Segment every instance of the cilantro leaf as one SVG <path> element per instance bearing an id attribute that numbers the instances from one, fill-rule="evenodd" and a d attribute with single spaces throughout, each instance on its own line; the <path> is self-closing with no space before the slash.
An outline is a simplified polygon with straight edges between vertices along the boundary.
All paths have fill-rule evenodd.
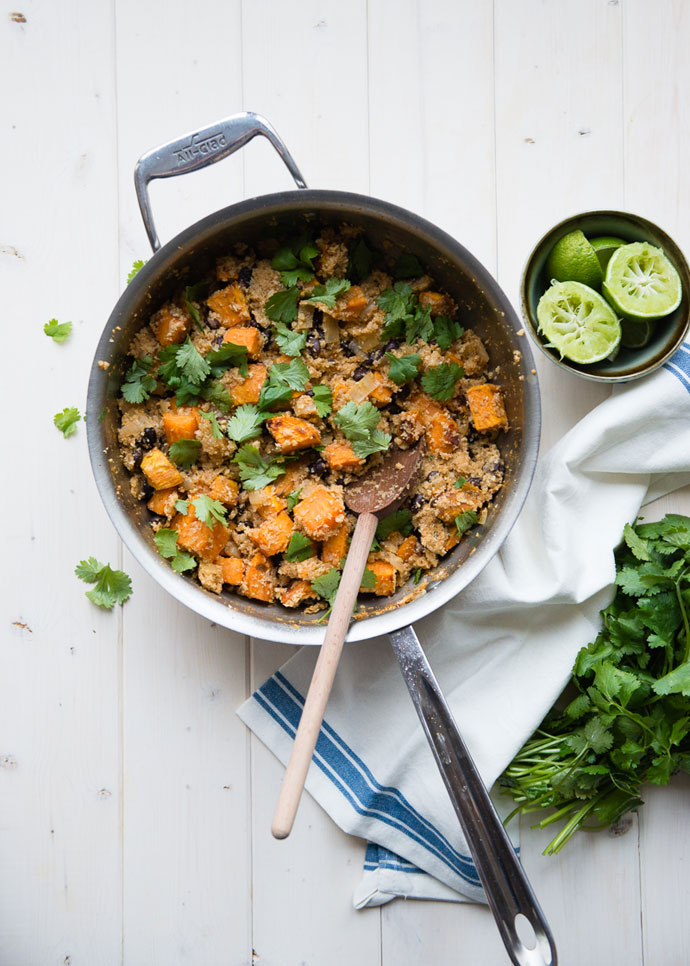
<path id="1" fill-rule="evenodd" d="M 408 536 L 412 531 L 412 525 L 411 521 L 412 517 L 411 511 L 405 508 L 401 508 L 384 518 L 378 523 L 375 534 L 377 541 L 383 541 L 393 532 L 399 532 L 404 536 Z"/>
<path id="2" fill-rule="evenodd" d="M 434 324 L 431 315 L 431 306 L 423 307 L 417 306 L 413 315 L 405 318 L 405 338 L 408 344 L 412 344 L 417 341 L 428 343 L 432 338 L 434 331 Z"/>
<path id="3" fill-rule="evenodd" d="M 392 288 L 381 293 L 376 300 L 378 305 L 386 315 L 387 321 L 391 323 L 402 319 L 413 313 L 416 302 L 416 297 L 411 287 L 406 282 L 396 282 Z"/>
<path id="4" fill-rule="evenodd" d="M 221 375 L 224 370 L 231 366 L 238 368 L 242 376 L 246 378 L 249 374 L 248 365 L 248 351 L 246 346 L 241 346 L 231 342 L 226 342 L 219 349 L 209 353 L 206 357 L 206 361 L 211 367 L 211 373 L 217 376 Z"/>
<path id="5" fill-rule="evenodd" d="M 310 539 L 304 535 L 298 532 L 294 532 L 291 536 L 290 541 L 284 555 L 286 560 L 290 562 L 301 562 L 313 556 L 315 552 L 313 545 Z"/>
<path id="6" fill-rule="evenodd" d="M 211 372 L 211 368 L 208 361 L 201 355 L 191 341 L 188 335 L 184 342 L 179 347 L 176 354 L 176 365 L 184 377 L 194 384 L 200 385 Z"/>
<path id="7" fill-rule="evenodd" d="M 457 528 L 458 534 L 462 535 L 469 529 L 478 523 L 478 516 L 476 512 L 472 510 L 467 510 L 455 517 L 455 523 Z"/>
<path id="8" fill-rule="evenodd" d="M 171 566 L 177 573 L 182 573 L 188 570 L 193 569 L 197 566 L 197 561 L 193 556 L 180 550 L 177 545 L 178 533 L 175 529 L 161 528 L 155 534 L 153 538 L 159 552 L 164 558 L 171 560 Z"/>
<path id="9" fill-rule="evenodd" d="M 440 315 L 433 318 L 433 339 L 439 346 L 444 351 L 448 349 L 452 343 L 463 336 L 465 330 L 456 321 L 445 315 Z"/>
<path id="10" fill-rule="evenodd" d="M 194 285 L 185 287 L 184 298 L 186 307 L 193 319 L 195 324 L 200 331 L 204 331 L 201 321 L 199 312 L 194 302 L 200 302 L 207 297 L 210 287 L 208 282 L 203 281 Z"/>
<path id="11" fill-rule="evenodd" d="M 127 278 L 127 285 L 131 282 L 137 273 L 143 268 L 147 261 L 139 259 L 134 261 L 132 267 L 129 272 Z"/>
<path id="12" fill-rule="evenodd" d="M 655 681 L 652 686 L 655 693 L 659 695 L 681 694 L 686 697 L 690 697 L 690 661 L 686 661 L 676 667 L 667 674 Z"/>
<path id="13" fill-rule="evenodd" d="M 365 568 L 360 585 L 361 589 L 366 590 L 373 590 L 376 586 L 377 580 L 375 572 L 368 568 Z"/>
<path id="14" fill-rule="evenodd" d="M 63 437 L 67 438 L 75 433 L 76 429 L 76 423 L 82 418 L 77 407 L 67 407 L 62 412 L 55 415 L 53 419 L 54 425 L 63 433 Z"/>
<path id="15" fill-rule="evenodd" d="M 264 460 L 257 448 L 247 443 L 240 448 L 232 460 L 239 465 L 240 478 L 246 490 L 256 490 L 268 485 L 285 472 L 285 467 L 278 463 Z"/>
<path id="16" fill-rule="evenodd" d="M 134 361 L 127 372 L 121 388 L 121 395 L 128 402 L 136 404 L 145 401 L 155 389 L 157 385 L 157 378 L 151 374 L 154 362 L 151 356 L 145 355 Z"/>
<path id="17" fill-rule="evenodd" d="M 243 443 L 260 435 L 263 422 L 268 418 L 269 414 L 260 412 L 254 404 L 244 404 L 237 407 L 234 414 L 227 422 L 226 430 L 228 437 L 238 443 Z"/>
<path id="18" fill-rule="evenodd" d="M 337 296 L 347 291 L 351 287 L 351 283 L 346 279 L 340 279 L 336 277 L 332 277 L 326 280 L 325 285 L 317 285 L 313 290 L 309 298 L 303 300 L 308 303 L 314 302 L 323 305 L 328 308 L 334 308 Z"/>
<path id="19" fill-rule="evenodd" d="M 309 379 L 309 371 L 301 359 L 297 358 L 288 363 L 277 363 L 271 366 L 268 376 L 261 391 L 258 405 L 260 409 L 265 410 L 278 403 L 287 401 L 291 399 L 293 391 L 303 391 Z"/>
<path id="20" fill-rule="evenodd" d="M 466 477 L 461 476 L 454 482 L 454 487 L 458 489 L 462 489 L 466 485 L 467 481 Z"/>
<path id="21" fill-rule="evenodd" d="M 282 283 L 287 287 L 295 286 L 298 281 L 308 282 L 314 277 L 313 260 L 320 252 L 308 235 L 302 235 L 292 240 L 289 244 L 282 247 L 277 251 L 271 262 L 271 267 L 275 270 L 280 271 Z"/>
<path id="22" fill-rule="evenodd" d="M 106 609 L 112 609 L 116 603 L 123 604 L 131 596 L 132 586 L 130 577 L 122 571 L 113 569 L 107 564 L 102 564 L 92 557 L 80 562 L 74 570 L 77 577 L 87 583 L 93 583 L 97 585 L 91 590 L 86 592 L 86 596 L 95 604 Z"/>
<path id="23" fill-rule="evenodd" d="M 371 272 L 372 268 L 380 259 L 380 255 L 369 248 L 364 238 L 360 238 L 356 243 L 350 252 L 347 273 L 348 277 L 360 282 L 367 278 Z"/>
<path id="24" fill-rule="evenodd" d="M 390 379 L 398 385 L 401 385 L 415 378 L 421 365 L 421 356 L 413 353 L 398 357 L 390 352 L 386 352 L 386 356 L 390 361 L 389 371 L 388 374 Z"/>
<path id="25" fill-rule="evenodd" d="M 201 453 L 202 444 L 199 440 L 191 439 L 181 439 L 170 444 L 168 456 L 178 467 L 187 468 L 191 466 L 198 461 Z"/>
<path id="26" fill-rule="evenodd" d="M 446 401 L 453 396 L 457 380 L 464 376 L 464 369 L 454 362 L 442 364 L 425 372 L 421 379 L 422 388 L 434 398 L 440 401 Z"/>
<path id="27" fill-rule="evenodd" d="M 276 342 L 283 353 L 294 357 L 299 356 L 306 346 L 307 338 L 306 332 L 295 332 L 282 322 L 277 322 L 274 327 Z"/>
<path id="28" fill-rule="evenodd" d="M 329 605 L 329 610 L 331 609 L 335 600 L 341 577 L 341 572 L 335 568 L 331 568 L 328 572 L 317 578 L 311 582 L 312 590 L 320 597 L 326 600 Z"/>
<path id="29" fill-rule="evenodd" d="M 69 336 L 72 330 L 72 322 L 58 323 L 56 319 L 51 319 L 49 322 L 45 323 L 43 329 L 44 333 L 58 343 L 63 343 Z"/>
<path id="30" fill-rule="evenodd" d="M 313 387 L 313 398 L 319 417 L 323 418 L 331 412 L 332 406 L 332 391 L 330 387 L 316 383 Z"/>
<path id="31" fill-rule="evenodd" d="M 354 401 L 349 401 L 334 415 L 334 422 L 342 430 L 349 440 L 366 440 L 381 418 L 379 410 L 371 403 L 367 401 L 357 405 Z"/>
<path id="32" fill-rule="evenodd" d="M 264 306 L 267 317 L 275 322 L 282 322 L 288 325 L 295 320 L 298 314 L 297 303 L 299 290 L 296 286 L 292 286 L 284 290 L 279 291 L 267 299 Z"/>
<path id="33" fill-rule="evenodd" d="M 398 279 L 414 278 L 424 275 L 424 270 L 418 258 L 414 255 L 410 253 L 402 253 L 394 265 L 392 275 Z"/>
<path id="34" fill-rule="evenodd" d="M 210 497 L 206 493 L 189 501 L 177 501 L 176 508 L 186 514 L 188 511 L 188 504 L 191 502 L 195 509 L 195 518 L 207 526 L 212 529 L 217 521 L 223 524 L 227 524 L 227 510 L 223 503 Z M 184 511 L 181 507 L 182 503 L 185 506 Z"/>
<path id="35" fill-rule="evenodd" d="M 301 488 L 300 490 L 294 491 L 287 496 L 287 509 L 288 513 L 292 513 L 295 507 L 301 498 Z"/>
<path id="36" fill-rule="evenodd" d="M 363 459 L 376 452 L 386 451 L 390 445 L 392 437 L 387 433 L 379 429 L 374 429 L 366 440 L 356 440 L 352 442 L 352 449 L 354 454 L 360 458 Z"/>
<path id="37" fill-rule="evenodd" d="M 214 412 L 207 412 L 203 410 L 199 410 L 199 416 L 209 421 L 211 425 L 213 437 L 217 439 L 223 439 L 224 435 L 218 423 L 217 418 Z"/>

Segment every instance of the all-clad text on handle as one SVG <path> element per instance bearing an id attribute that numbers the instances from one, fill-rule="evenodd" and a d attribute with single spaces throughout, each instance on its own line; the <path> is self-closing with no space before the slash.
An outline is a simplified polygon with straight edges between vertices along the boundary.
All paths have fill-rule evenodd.
<path id="1" fill-rule="evenodd" d="M 286 165 L 298 188 L 307 188 L 306 182 L 284 143 L 270 123 L 260 115 L 252 112 L 242 112 L 218 121 L 202 129 L 192 132 L 152 149 L 142 156 L 137 163 L 134 175 L 137 198 L 149 240 L 154 251 L 160 247 L 149 199 L 148 185 L 151 180 L 185 174 L 208 166 L 234 153 L 258 135 L 266 136 Z"/>

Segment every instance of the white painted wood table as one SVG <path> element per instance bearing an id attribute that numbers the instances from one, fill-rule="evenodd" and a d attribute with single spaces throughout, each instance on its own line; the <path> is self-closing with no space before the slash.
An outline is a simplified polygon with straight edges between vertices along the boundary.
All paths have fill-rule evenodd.
<path id="1" fill-rule="evenodd" d="M 354 190 L 387 199 L 425 216 L 454 235 L 494 272 L 514 302 L 523 260 L 542 231 L 567 214 L 598 207 L 626 208 L 651 217 L 690 250 L 688 150 L 690 146 L 690 5 L 679 0 L 356 0 L 197 0 L 15 0 L 0 13 L 3 160 L 0 266 L 5 340 L 5 406 L 16 414 L 3 448 L 6 480 L 0 721 L 0 963 L 4 966 L 174 966 L 178 964 L 288 966 L 506 964 L 507 959 L 486 908 L 408 901 L 355 913 L 350 896 L 360 874 L 364 843 L 345 837 L 308 797 L 292 838 L 279 844 L 270 837 L 269 824 L 283 768 L 235 717 L 235 708 L 292 650 L 219 630 L 170 600 L 123 549 L 103 510 L 88 464 L 84 424 L 66 442 L 52 425 L 52 414 L 71 404 L 84 408 L 87 376 L 95 344 L 134 259 L 149 254 L 131 183 L 134 162 L 148 147 L 243 108 L 265 113 L 284 137 L 311 186 Z M 557 938 L 562 965 L 684 964 L 690 960 L 688 782 L 677 779 L 670 788 L 646 793 L 647 803 L 624 836 L 579 836 L 557 859 L 540 857 L 546 837 L 523 827 L 522 858 Z M 253 142 L 244 152 L 194 177 L 154 185 L 152 193 L 162 238 L 234 200 L 289 186 L 286 173 L 267 144 Z M 544 408 L 543 447 L 547 447 L 607 392 L 539 360 Z M 107 614 L 90 605 L 72 571 L 77 560 L 92 554 L 130 572 L 135 592 L 125 607 Z M 42 335 L 43 323 L 53 317 L 75 322 L 72 340 L 59 347 Z M 659 510 L 690 511 L 686 492 L 666 499 Z"/>

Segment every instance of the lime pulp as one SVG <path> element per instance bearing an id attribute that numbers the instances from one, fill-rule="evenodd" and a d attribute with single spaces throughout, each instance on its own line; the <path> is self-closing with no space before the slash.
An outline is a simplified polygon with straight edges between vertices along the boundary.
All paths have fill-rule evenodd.
<path id="1" fill-rule="evenodd" d="M 609 260 L 603 285 L 603 291 L 610 304 L 624 317 L 642 321 L 666 316 L 675 310 L 680 303 L 682 294 L 681 281 L 677 271 L 662 250 L 646 242 L 635 242 L 616 249 Z"/>
<path id="2" fill-rule="evenodd" d="M 549 279 L 559 281 L 575 281 L 589 286 L 593 288 L 599 288 L 603 280 L 603 274 L 597 254 L 582 231 L 578 229 L 567 234 L 558 240 L 549 254 L 546 265 L 546 271 Z"/>
<path id="3" fill-rule="evenodd" d="M 570 280 L 554 283 L 542 296 L 537 307 L 537 318 L 539 330 L 562 357 L 581 365 L 589 365 L 610 357 L 617 349 L 621 341 L 621 326 L 615 313 L 606 300 L 590 287 L 579 282 Z"/>

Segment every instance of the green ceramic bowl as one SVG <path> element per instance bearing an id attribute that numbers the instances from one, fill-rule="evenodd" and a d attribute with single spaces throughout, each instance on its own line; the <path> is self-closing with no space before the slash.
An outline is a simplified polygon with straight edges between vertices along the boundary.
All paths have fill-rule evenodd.
<path id="1" fill-rule="evenodd" d="M 529 256 L 521 281 L 521 308 L 527 329 L 540 349 L 557 365 L 587 379 L 608 382 L 621 382 L 641 378 L 661 366 L 677 349 L 683 341 L 690 323 L 690 270 L 683 254 L 675 242 L 660 227 L 639 216 L 621 211 L 594 211 L 575 215 L 559 223 L 543 236 Z M 682 302 L 675 311 L 657 322 L 650 342 L 642 348 L 631 349 L 622 347 L 615 358 L 584 367 L 560 358 L 558 352 L 546 345 L 546 340 L 538 330 L 536 311 L 539 300 L 551 283 L 545 268 L 550 251 L 559 239 L 575 229 L 581 229 L 587 237 L 616 236 L 629 242 L 646 241 L 662 249 L 680 274 L 683 290 Z"/>

